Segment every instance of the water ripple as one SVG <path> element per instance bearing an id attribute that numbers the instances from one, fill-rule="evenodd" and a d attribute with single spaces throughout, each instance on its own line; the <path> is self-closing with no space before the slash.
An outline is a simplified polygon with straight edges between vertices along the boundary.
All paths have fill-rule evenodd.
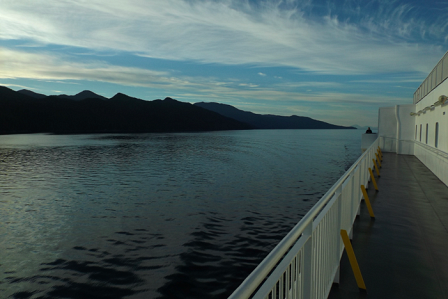
<path id="1" fill-rule="evenodd" d="M 353 131 L 273 130 L 255 131 L 169 134 L 108 134 L 59 136 L 41 134 L 0 136 L 0 238 L 0 266 L 0 293 L 6 298 L 226 298 L 289 231 L 359 155 L 360 135 Z"/>

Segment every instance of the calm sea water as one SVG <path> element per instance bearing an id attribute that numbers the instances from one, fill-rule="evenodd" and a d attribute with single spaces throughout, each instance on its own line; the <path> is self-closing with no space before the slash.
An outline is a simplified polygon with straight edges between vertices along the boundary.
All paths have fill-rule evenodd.
<path id="1" fill-rule="evenodd" d="M 0 135 L 0 298 L 226 298 L 360 155 L 361 130 L 257 130 L 202 133 L 94 135 Z"/>

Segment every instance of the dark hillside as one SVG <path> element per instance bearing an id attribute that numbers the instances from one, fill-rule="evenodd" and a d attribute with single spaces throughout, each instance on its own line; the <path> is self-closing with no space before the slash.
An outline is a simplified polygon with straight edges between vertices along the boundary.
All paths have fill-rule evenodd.
<path id="1" fill-rule="evenodd" d="M 35 98 L 39 99 L 42 98 L 46 97 L 46 95 L 42 94 L 36 93 L 32 91 L 24 89 L 23 89 L 16 92 Z"/>
<path id="2" fill-rule="evenodd" d="M 334 125 L 307 117 L 296 116 L 296 115 L 290 116 L 262 115 L 240 110 L 230 105 L 215 103 L 209 103 L 201 102 L 199 103 L 195 103 L 194 105 L 216 112 L 222 115 L 248 124 L 257 129 L 356 129 L 353 127 L 349 127 Z"/>
<path id="3" fill-rule="evenodd" d="M 73 96 L 67 95 L 59 95 L 56 97 L 78 101 L 88 99 L 95 98 L 105 100 L 107 100 L 107 98 L 97 94 L 93 92 L 88 90 L 85 90 Z"/>
<path id="4" fill-rule="evenodd" d="M 39 99 L 33 98 L 5 87 L 0 87 L 0 134 L 17 133 L 36 133 L 41 132 L 64 133 L 107 133 L 130 132 L 177 132 L 250 129 L 250 126 L 205 109 L 169 98 L 164 100 L 146 101 L 128 96 L 120 93 L 107 101 L 100 98 L 90 98 L 76 101 L 58 96 L 51 96 Z"/>

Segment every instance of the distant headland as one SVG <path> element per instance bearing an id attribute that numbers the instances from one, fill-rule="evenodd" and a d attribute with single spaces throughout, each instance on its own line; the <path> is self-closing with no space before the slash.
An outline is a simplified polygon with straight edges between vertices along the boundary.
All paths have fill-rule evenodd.
<path id="1" fill-rule="evenodd" d="M 354 127 L 350 127 L 334 125 L 307 117 L 293 115 L 291 116 L 281 116 L 268 114 L 264 115 L 240 110 L 230 105 L 215 103 L 209 103 L 201 102 L 199 103 L 195 103 L 194 105 L 216 112 L 222 115 L 248 124 L 257 129 L 357 129 Z"/>
<path id="2" fill-rule="evenodd" d="M 0 134 L 39 133 L 72 134 L 97 133 L 136 133 L 159 132 L 186 132 L 232 130 L 263 129 L 356 129 L 352 127 L 346 127 L 334 125 L 306 117 L 292 116 L 261 115 L 240 110 L 232 106 L 215 103 L 198 103 L 192 104 L 178 101 L 168 97 L 162 100 L 147 101 L 119 93 L 109 99 L 90 91 L 86 90 L 74 95 L 53 95 L 49 96 L 26 90 L 15 91 L 6 87 L 0 86 Z"/>

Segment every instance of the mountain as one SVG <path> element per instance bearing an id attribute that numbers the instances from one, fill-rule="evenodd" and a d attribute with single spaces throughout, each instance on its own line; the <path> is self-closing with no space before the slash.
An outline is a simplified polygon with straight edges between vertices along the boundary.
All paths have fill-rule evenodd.
<path id="1" fill-rule="evenodd" d="M 16 92 L 29 96 L 33 98 L 40 99 L 46 97 L 46 95 L 34 92 L 29 90 L 23 89 Z"/>
<path id="2" fill-rule="evenodd" d="M 105 100 L 107 100 L 107 98 L 88 90 L 85 90 L 75 95 L 68 95 L 64 94 L 58 95 L 52 95 L 50 96 L 55 97 L 67 99 L 78 101 L 87 99 L 91 98 L 95 98 Z M 47 97 L 47 95 L 36 93 L 32 91 L 24 89 L 23 89 L 16 92 L 29 96 L 33 98 L 40 99 Z"/>
<path id="3" fill-rule="evenodd" d="M 64 95 L 66 94 L 61 95 L 57 95 L 56 97 L 73 100 L 78 101 L 92 98 L 104 100 L 107 100 L 107 98 L 97 94 L 93 92 L 88 90 L 85 90 L 75 95 Z"/>
<path id="4" fill-rule="evenodd" d="M 69 133 L 115 133 L 176 132 L 250 129 L 250 126 L 219 114 L 188 103 L 180 102 L 170 98 L 163 100 L 145 101 L 119 93 L 106 102 L 101 97 L 78 100 L 56 96 L 50 96 L 39 99 L 0 86 L 0 134 L 17 133 L 32 133 L 47 132 L 64 134 Z"/>
<path id="5" fill-rule="evenodd" d="M 146 101 L 119 93 L 109 99 L 87 90 L 81 92 L 73 96 L 64 95 L 52 96 L 47 96 L 27 90 L 16 91 L 0 86 L 0 134 L 49 132 L 56 133 L 103 133 L 176 132 L 249 129 L 255 128 L 262 129 L 355 129 L 351 127 L 338 126 L 312 119 L 308 117 L 292 116 L 262 115 L 240 110 L 230 105 L 214 103 L 200 103 L 192 104 L 178 101 L 169 97 L 162 100 Z"/>
<path id="6" fill-rule="evenodd" d="M 294 115 L 290 116 L 264 115 L 254 113 L 240 110 L 230 105 L 215 103 L 209 103 L 202 102 L 196 103 L 194 105 L 216 112 L 222 115 L 248 124 L 257 129 L 356 129 L 353 127 L 348 127 L 335 125 L 320 121 L 307 117 L 303 117 Z"/>
<path id="7" fill-rule="evenodd" d="M 14 105 L 21 105 L 29 103 L 33 103 L 35 100 L 35 98 L 29 96 L 22 93 L 16 92 L 6 87 L 2 86 L 0 86 L 0 104 L 6 101 L 10 101 L 14 103 Z M 4 107 L 0 105 L 0 108 Z"/>

